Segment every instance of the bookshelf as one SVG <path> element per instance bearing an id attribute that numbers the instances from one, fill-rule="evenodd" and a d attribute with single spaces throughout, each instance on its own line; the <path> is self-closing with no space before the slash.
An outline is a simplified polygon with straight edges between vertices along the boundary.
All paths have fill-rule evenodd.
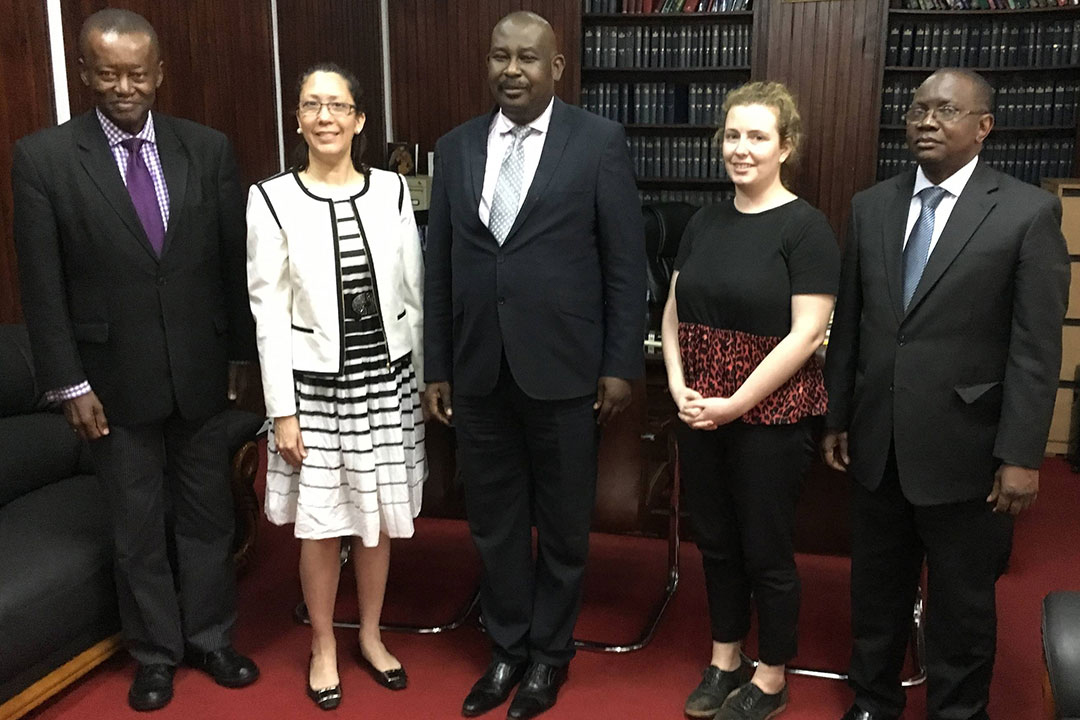
<path id="1" fill-rule="evenodd" d="M 719 108 L 726 93 L 751 78 L 754 13 L 748 0 L 584 0 L 582 20 L 581 107 L 624 124 L 642 201 L 681 200 L 702 206 L 733 193 L 733 186 L 726 176 L 718 142 L 713 141 Z"/>
<path id="2" fill-rule="evenodd" d="M 990 164 L 1025 181 L 1038 184 L 1043 177 L 1070 177 L 1080 172 L 1080 110 L 1080 5 L 1075 3 L 1053 7 L 1045 0 L 893 0 L 887 14 L 884 48 L 881 110 L 878 155 L 878 179 L 884 179 L 915 165 L 906 148 L 903 115 L 920 83 L 938 67 L 965 67 L 977 71 L 995 88 L 995 125 L 981 155 Z M 944 10 L 907 7 L 919 4 L 944 6 Z M 980 7 L 992 3 L 1003 6 L 996 8 Z"/>
<path id="3" fill-rule="evenodd" d="M 1062 361 L 1054 412 L 1046 449 L 1047 454 L 1070 454 L 1074 465 L 1080 457 L 1080 420 L 1075 413 L 1079 407 L 1076 402 L 1080 386 L 1080 179 L 1047 178 L 1043 180 L 1042 187 L 1058 196 L 1062 206 L 1062 229 L 1071 259 L 1071 280 L 1068 306 L 1062 329 Z"/>

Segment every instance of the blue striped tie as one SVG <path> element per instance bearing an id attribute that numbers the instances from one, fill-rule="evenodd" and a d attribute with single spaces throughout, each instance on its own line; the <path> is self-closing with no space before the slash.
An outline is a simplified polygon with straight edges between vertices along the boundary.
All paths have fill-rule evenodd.
<path id="1" fill-rule="evenodd" d="M 921 204 L 921 210 L 903 251 L 903 304 L 905 311 L 909 305 L 921 278 L 929 257 L 931 241 L 934 229 L 936 208 L 947 192 L 943 188 L 932 186 L 923 189 L 918 194 Z"/>

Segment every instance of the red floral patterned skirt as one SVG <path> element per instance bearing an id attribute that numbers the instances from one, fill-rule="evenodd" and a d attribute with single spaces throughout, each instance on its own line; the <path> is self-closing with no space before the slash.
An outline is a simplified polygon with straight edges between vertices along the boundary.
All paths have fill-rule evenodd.
<path id="1" fill-rule="evenodd" d="M 744 332 L 715 328 L 695 323 L 679 323 L 679 344 L 686 386 L 706 397 L 730 397 L 782 338 L 749 334 Z M 795 423 L 805 417 L 825 414 L 827 399 L 820 362 L 814 355 L 790 379 L 741 417 L 742 422 L 767 425 Z"/>

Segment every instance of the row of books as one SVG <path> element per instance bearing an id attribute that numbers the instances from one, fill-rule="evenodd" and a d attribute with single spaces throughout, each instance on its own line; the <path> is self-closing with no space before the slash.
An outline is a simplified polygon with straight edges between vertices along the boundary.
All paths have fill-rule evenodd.
<path id="1" fill-rule="evenodd" d="M 708 24 L 696 23 L 692 25 L 653 26 L 643 25 L 602 25 L 585 27 L 583 42 L 583 66 L 587 68 L 700 68 L 750 66 L 751 28 L 749 23 L 722 23 Z"/>
<path id="2" fill-rule="evenodd" d="M 904 0 L 903 5 L 906 9 L 927 10 L 947 10 L 1022 9 L 1060 7 L 1080 5 L 1080 0 Z"/>
<path id="3" fill-rule="evenodd" d="M 695 83 L 687 85 L 658 82 L 640 83 L 587 83 L 582 86 L 581 105 L 584 109 L 625 124 L 678 124 L 713 125 L 718 123 L 718 113 L 726 94 L 742 84 L 735 82 Z"/>
<path id="4" fill-rule="evenodd" d="M 1068 177 L 1072 175 L 1074 152 L 1073 140 L 1056 140 L 1035 138 L 1018 140 L 1014 139 L 987 142 L 980 155 L 982 160 L 1002 171 L 1024 181 L 1036 184 L 1044 177 Z M 878 160 L 878 179 L 885 179 L 915 166 L 915 161 L 903 142 L 897 141 L 886 141 L 881 144 Z"/>
<path id="5" fill-rule="evenodd" d="M 713 140 L 711 136 L 634 136 L 627 139 L 637 178 L 701 179 L 726 180 L 727 176 L 721 152 L 721 144 Z"/>
<path id="6" fill-rule="evenodd" d="M 752 0 L 584 0 L 584 13 L 709 13 L 743 11 L 752 9 Z"/>
<path id="7" fill-rule="evenodd" d="M 951 22 L 901 22 L 890 27 L 886 49 L 886 66 L 916 67 L 961 67 L 984 68 L 1033 67 L 1059 67 L 1080 65 L 1080 20 L 1039 20 L 1017 21 L 994 18 L 984 22 L 961 21 Z"/>
<path id="8" fill-rule="evenodd" d="M 642 203 L 668 202 L 684 202 L 699 206 L 719 203 L 734 197 L 734 190 L 720 190 L 716 191 L 700 190 L 643 190 L 638 192 Z"/>
<path id="9" fill-rule="evenodd" d="M 686 95 L 686 87 L 664 82 L 646 82 L 642 83 L 600 83 L 584 84 L 582 88 L 581 107 L 589 111 L 624 124 L 667 124 L 688 122 Z"/>
<path id="10" fill-rule="evenodd" d="M 1007 82 L 996 88 L 994 108 L 995 124 L 1006 127 L 1075 126 L 1078 117 L 1077 106 L 1080 101 L 1080 81 L 1044 81 L 1037 84 Z M 917 79 L 889 81 L 883 90 L 882 105 L 882 124 L 899 125 L 904 123 L 904 115 L 911 103 L 918 84 Z"/>

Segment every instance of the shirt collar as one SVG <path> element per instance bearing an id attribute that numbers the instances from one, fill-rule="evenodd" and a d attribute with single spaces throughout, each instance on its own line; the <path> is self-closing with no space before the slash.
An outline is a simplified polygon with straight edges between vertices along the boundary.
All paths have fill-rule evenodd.
<path id="1" fill-rule="evenodd" d="M 553 109 L 554 98 L 553 96 L 545 110 L 537 118 L 526 124 L 539 134 L 545 134 L 548 129 Z M 502 135 L 509 133 L 516 124 L 503 114 L 501 109 L 496 115 L 494 125 L 495 131 Z"/>
<path id="2" fill-rule="evenodd" d="M 969 162 L 939 184 L 938 186 L 945 190 L 953 197 L 959 197 L 971 177 L 978 162 L 978 154 Z M 920 165 L 916 172 L 916 176 L 912 194 L 913 198 L 924 189 L 935 186 L 926 176 Z"/>
<path id="3" fill-rule="evenodd" d="M 133 135 L 120 128 L 102 113 L 99 108 L 95 108 L 98 120 L 109 143 L 110 147 L 114 147 L 124 140 L 134 137 L 138 137 L 151 144 L 156 144 L 156 136 L 153 119 L 152 112 L 148 113 L 147 119 L 143 127 L 138 133 Z"/>

